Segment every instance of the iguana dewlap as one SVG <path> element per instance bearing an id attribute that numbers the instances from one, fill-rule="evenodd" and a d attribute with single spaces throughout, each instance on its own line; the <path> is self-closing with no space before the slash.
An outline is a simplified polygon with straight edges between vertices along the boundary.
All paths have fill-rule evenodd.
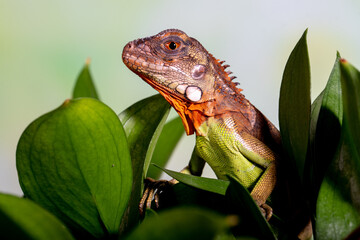
<path id="1" fill-rule="evenodd" d="M 224 71 L 228 66 L 216 59 L 195 39 L 188 36 L 182 31 L 174 29 L 168 29 L 154 36 L 140 39 L 128 43 L 124 48 L 122 58 L 127 67 L 139 76 L 159 92 L 171 104 L 181 117 L 187 134 L 196 133 L 196 144 L 193 156 L 188 169 L 191 174 L 199 175 L 202 171 L 203 161 L 207 162 L 214 171 L 218 178 L 223 179 L 228 175 L 233 177 L 250 190 L 253 198 L 259 206 L 265 210 L 267 219 L 271 218 L 272 210 L 265 203 L 275 186 L 276 182 L 280 134 L 270 121 L 246 99 L 230 76 L 231 72 Z"/>

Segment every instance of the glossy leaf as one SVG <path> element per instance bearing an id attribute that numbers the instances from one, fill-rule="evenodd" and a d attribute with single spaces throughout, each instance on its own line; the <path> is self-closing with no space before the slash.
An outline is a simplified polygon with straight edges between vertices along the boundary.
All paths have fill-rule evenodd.
<path id="1" fill-rule="evenodd" d="M 84 67 L 78 77 L 73 91 L 73 98 L 85 97 L 89 97 L 97 99 L 99 99 L 98 95 L 89 70 L 90 59 L 87 59 L 86 63 Z"/>
<path id="2" fill-rule="evenodd" d="M 116 114 L 108 107 L 97 100 L 89 98 L 78 99 L 65 101 L 63 105 L 53 111 L 42 116 L 29 125 L 21 136 L 17 149 L 17 167 L 20 183 L 25 195 L 53 213 L 73 229 L 84 229 L 96 237 L 117 233 L 119 225 L 130 195 L 132 179 L 132 172 L 129 152 L 124 130 Z"/>
<path id="3" fill-rule="evenodd" d="M 359 168 L 356 169 L 356 161 L 352 158 L 350 148 L 346 140 L 342 146 L 338 157 L 331 163 L 323 181 L 321 185 L 318 197 L 316 209 L 316 239 L 342 239 L 351 233 L 354 229 L 360 225 L 360 209 L 359 202 L 360 196 L 359 192 L 360 184 L 359 178 L 360 174 Z"/>
<path id="4" fill-rule="evenodd" d="M 0 239 L 28 239 L 49 240 L 47 239 L 56 240 L 61 240 L 74 239 L 63 223 L 59 221 L 56 217 L 30 200 L 17 197 L 5 194 L 0 194 Z"/>
<path id="5" fill-rule="evenodd" d="M 347 125 L 346 133 L 349 137 L 351 149 L 352 157 L 353 157 L 360 161 L 360 99 L 360 74 L 358 70 L 345 60 L 341 59 L 341 67 L 342 83 L 344 108 L 344 120 Z"/>
<path id="6" fill-rule="evenodd" d="M 360 98 L 360 75 L 357 70 L 344 60 L 340 60 L 341 76 L 341 80 L 343 107 L 342 136 L 342 144 L 337 153 L 336 157 L 331 163 L 327 170 L 319 192 L 316 211 L 316 239 L 342 239 L 347 236 L 360 225 L 360 206 L 359 202 L 360 196 L 360 160 L 358 155 L 359 147 L 359 139 L 355 139 L 360 135 L 358 124 L 360 120 L 359 116 L 360 106 L 359 102 Z"/>
<path id="7" fill-rule="evenodd" d="M 279 106 L 279 121 L 282 140 L 283 145 L 289 157 L 294 160 L 300 177 L 302 178 L 308 143 L 310 118 L 310 66 L 306 38 L 307 30 L 306 30 L 293 50 L 287 62 L 283 75 L 280 93 Z"/>
<path id="8" fill-rule="evenodd" d="M 161 167 L 164 167 L 168 161 L 171 155 L 177 144 L 185 132 L 182 122 L 180 117 L 177 117 L 165 124 L 157 143 L 152 157 L 151 163 L 155 164 Z M 150 177 L 154 179 L 159 179 L 162 172 L 161 170 L 151 165 L 150 166 L 146 177 Z"/>
<path id="9" fill-rule="evenodd" d="M 210 211 L 197 208 L 185 207 L 178 208 L 161 212 L 158 216 L 146 218 L 139 227 L 134 230 L 126 239 L 129 240 L 142 239 L 153 240 L 170 239 L 174 240 L 181 239 L 196 239 L 201 240 L 214 239 L 217 234 L 223 233 L 229 229 L 229 227 L 235 225 L 237 222 L 237 218 L 233 217 L 229 217 L 227 218 Z"/>
<path id="10" fill-rule="evenodd" d="M 234 209 L 242 218 L 242 219 L 246 219 L 247 232 L 252 236 L 257 237 L 261 239 L 277 239 L 273 232 L 269 224 L 265 219 L 261 213 L 258 206 L 254 201 L 249 192 L 239 183 L 234 179 L 229 176 L 230 184 L 226 192 L 226 196 L 229 201 L 229 203 Z"/>
<path id="11" fill-rule="evenodd" d="M 245 188 L 235 180 L 231 181 L 226 181 L 194 176 L 172 171 L 170 170 L 163 169 L 163 171 L 180 182 L 185 184 L 208 192 L 199 193 L 190 189 L 184 188 L 177 184 L 173 187 L 176 195 L 182 194 L 184 196 L 177 196 L 176 201 L 182 204 L 201 204 L 213 209 L 224 212 L 231 210 L 236 212 L 242 219 L 246 219 L 246 222 L 241 222 L 239 235 L 242 235 L 241 231 L 246 231 L 246 234 L 256 234 L 252 236 L 269 239 L 276 238 L 272 232 L 271 228 L 260 212 L 258 207 L 250 195 L 246 188 Z M 226 195 L 227 202 L 220 198 L 214 195 L 213 197 L 208 196 L 203 199 L 202 196 L 209 195 L 209 192 Z M 212 203 L 218 206 L 211 206 Z M 248 231 L 250 227 L 252 231 Z M 231 185 L 233 187 L 229 189 Z"/>
<path id="12" fill-rule="evenodd" d="M 160 208 L 162 209 L 170 207 L 179 206 L 197 206 L 201 208 L 208 208 L 221 213 L 229 213 L 230 206 L 225 203 L 225 196 L 223 195 L 207 191 L 197 188 L 181 182 L 180 182 L 172 186 L 172 191 L 162 191 L 160 194 Z"/>
<path id="13" fill-rule="evenodd" d="M 122 112 L 119 117 L 124 127 L 128 141 L 131 155 L 133 170 L 133 186 L 128 208 L 127 214 L 123 220 L 120 232 L 125 232 L 136 225 L 139 220 L 139 214 L 138 205 L 143 191 L 143 181 L 146 175 L 155 146 L 170 110 L 170 106 L 160 94 L 158 94 L 142 100 L 134 104 Z"/>
<path id="14" fill-rule="evenodd" d="M 156 216 L 158 216 L 158 213 L 154 210 L 150 208 L 147 208 L 145 211 L 145 218 Z"/>
<path id="15" fill-rule="evenodd" d="M 207 191 L 223 195 L 225 195 L 228 185 L 229 187 L 229 182 L 227 181 L 216 179 L 201 177 L 191 175 L 173 171 L 161 168 L 162 170 L 170 176 L 179 181 L 193 187 Z"/>
<path id="16" fill-rule="evenodd" d="M 342 114 L 343 114 L 340 72 L 340 67 L 339 63 L 340 57 L 338 54 L 327 84 L 325 88 L 318 98 L 314 102 L 312 106 L 310 134 L 310 156 L 308 159 L 308 166 L 310 167 L 307 171 L 307 177 L 306 178 L 310 180 L 308 187 L 311 192 L 313 204 L 314 204 L 322 181 L 326 171 L 330 163 L 334 158 L 339 144 L 341 134 Z"/>

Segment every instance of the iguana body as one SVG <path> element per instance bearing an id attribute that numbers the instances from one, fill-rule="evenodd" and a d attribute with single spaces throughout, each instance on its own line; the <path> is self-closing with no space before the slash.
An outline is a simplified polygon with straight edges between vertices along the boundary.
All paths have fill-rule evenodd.
<path id="1" fill-rule="evenodd" d="M 195 39 L 188 36 L 180 30 L 170 29 L 151 37 L 136 40 L 129 43 L 124 47 L 122 58 L 127 67 L 133 71 L 154 88 L 171 104 L 181 117 L 187 134 L 196 133 L 196 145 L 192 160 L 185 170 L 195 175 L 201 175 L 204 160 L 208 163 L 214 171 L 218 178 L 223 179 L 228 175 L 236 179 L 247 188 L 251 190 L 251 194 L 256 203 L 263 209 L 267 219 L 271 218 L 272 210 L 265 203 L 274 188 L 276 183 L 280 152 L 280 136 L 279 132 L 268 119 L 247 100 L 233 81 L 234 77 L 230 77 L 231 72 L 224 71 L 228 66 L 216 59 Z"/>
<path id="2" fill-rule="evenodd" d="M 242 95 L 225 70 L 228 65 L 223 65 L 204 49 L 197 40 L 189 37 L 182 31 L 170 29 L 149 38 L 141 39 L 131 42 L 124 48 L 123 59 L 127 66 L 162 94 L 169 103 L 174 107 L 181 117 L 188 135 L 196 132 L 196 153 L 211 166 L 218 178 L 226 180 L 226 175 L 232 176 L 246 187 L 252 189 L 251 194 L 259 206 L 263 205 L 275 186 L 277 157 L 276 149 L 269 148 L 279 142 L 279 133 L 273 125 Z"/>

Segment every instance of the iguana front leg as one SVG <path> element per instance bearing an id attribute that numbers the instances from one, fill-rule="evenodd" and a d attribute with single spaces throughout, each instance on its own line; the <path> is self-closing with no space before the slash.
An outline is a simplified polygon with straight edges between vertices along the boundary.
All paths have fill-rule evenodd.
<path id="1" fill-rule="evenodd" d="M 266 201 L 270 195 L 274 188 L 276 183 L 276 163 L 278 163 L 278 156 L 269 148 L 262 142 L 256 138 L 246 132 L 241 134 L 241 139 L 240 150 L 243 155 L 250 161 L 255 163 L 255 164 L 259 165 L 265 169 L 263 173 L 255 185 L 251 192 L 251 195 L 256 203 L 266 212 L 265 216 L 268 221 L 272 215 L 272 209 L 266 203 Z"/>

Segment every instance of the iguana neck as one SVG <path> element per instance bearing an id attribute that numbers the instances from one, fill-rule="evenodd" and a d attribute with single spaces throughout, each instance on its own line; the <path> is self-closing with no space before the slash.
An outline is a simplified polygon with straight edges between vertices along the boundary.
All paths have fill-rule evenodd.
<path id="1" fill-rule="evenodd" d="M 246 118 L 250 120 L 253 116 L 253 107 L 247 99 L 241 94 L 241 96 L 229 95 L 225 95 L 220 91 L 216 91 L 214 99 L 212 100 L 200 103 L 194 103 L 183 101 L 174 95 L 172 95 L 164 91 L 159 88 L 154 87 L 172 106 L 177 112 L 181 118 L 187 135 L 191 135 L 195 132 L 197 135 L 201 135 L 199 128 L 208 118 L 213 117 L 218 118 L 222 118 L 223 115 L 231 113 L 239 113 L 243 114 Z"/>

